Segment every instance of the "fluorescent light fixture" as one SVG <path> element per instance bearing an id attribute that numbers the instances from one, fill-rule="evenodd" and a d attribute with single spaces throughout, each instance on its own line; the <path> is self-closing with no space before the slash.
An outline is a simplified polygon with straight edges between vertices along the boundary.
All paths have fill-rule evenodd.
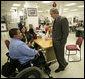
<path id="1" fill-rule="evenodd" d="M 23 12 L 21 11 L 19 11 L 19 15 L 22 16 L 23 16 Z"/>
<path id="2" fill-rule="evenodd" d="M 13 6 L 20 6 L 20 4 L 13 4 Z"/>
<path id="3" fill-rule="evenodd" d="M 44 12 L 42 11 L 37 11 L 40 12 Z"/>
<path id="4" fill-rule="evenodd" d="M 24 8 L 27 8 L 28 6 L 28 4 L 24 4 Z"/>
<path id="5" fill-rule="evenodd" d="M 11 7 L 11 9 L 18 9 L 15 7 Z"/>
<path id="6" fill-rule="evenodd" d="M 71 3 L 69 4 L 65 4 L 65 6 L 72 6 L 77 4 L 75 3 Z"/>
<path id="7" fill-rule="evenodd" d="M 68 11 L 64 11 L 62 12 L 66 12 Z"/>
<path id="8" fill-rule="evenodd" d="M 74 10 L 70 10 L 73 11 L 77 11 L 79 9 L 72 9 Z"/>
<path id="9" fill-rule="evenodd" d="M 23 11 L 25 8 L 22 8 Z"/>
<path id="10" fill-rule="evenodd" d="M 10 11 L 15 11 L 12 9 L 10 9 Z"/>
<path id="11" fill-rule="evenodd" d="M 37 8 L 40 6 L 36 5 L 36 9 Z"/>
<path id="12" fill-rule="evenodd" d="M 44 3 L 49 3 L 53 1 L 51 1 L 41 1 Z"/>
<path id="13" fill-rule="evenodd" d="M 28 5 L 27 0 L 24 5 L 24 8 L 27 8 L 29 4 Z"/>
<path id="14" fill-rule="evenodd" d="M 68 8 L 64 8 L 64 10 L 68 10 Z"/>
<path id="15" fill-rule="evenodd" d="M 80 8 L 84 7 L 84 5 L 83 5 L 79 6 L 76 6 Z"/>

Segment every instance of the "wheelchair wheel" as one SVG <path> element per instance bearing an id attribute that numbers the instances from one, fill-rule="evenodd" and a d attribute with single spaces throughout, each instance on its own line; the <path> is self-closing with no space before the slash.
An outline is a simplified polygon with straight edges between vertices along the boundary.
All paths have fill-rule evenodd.
<path id="1" fill-rule="evenodd" d="M 37 67 L 29 67 L 23 70 L 18 74 L 17 73 L 16 78 L 43 78 L 43 75 L 41 74 L 43 74 L 41 70 Z"/>

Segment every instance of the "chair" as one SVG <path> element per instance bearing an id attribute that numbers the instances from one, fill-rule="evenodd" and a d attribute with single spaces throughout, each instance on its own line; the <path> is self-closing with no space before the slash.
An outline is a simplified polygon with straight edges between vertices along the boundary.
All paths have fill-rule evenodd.
<path id="1" fill-rule="evenodd" d="M 9 47 L 10 41 L 9 40 L 5 40 L 5 44 L 9 51 Z"/>
<path id="2" fill-rule="evenodd" d="M 10 58 L 9 53 L 7 51 L 6 55 L 8 58 L 9 59 L 6 61 L 10 61 L 11 65 L 12 65 L 16 68 L 17 68 L 19 72 L 28 67 L 34 66 L 33 65 L 33 61 L 36 59 L 30 60 L 31 61 L 24 63 L 26 64 L 20 64 L 20 61 L 18 59 L 14 59 Z"/>
<path id="3" fill-rule="evenodd" d="M 40 28 L 38 27 L 36 27 L 36 30 L 40 30 Z"/>
<path id="4" fill-rule="evenodd" d="M 48 30 L 48 27 L 46 27 L 45 30 L 46 34 Z"/>
<path id="5" fill-rule="evenodd" d="M 81 61 L 81 47 L 83 40 L 83 38 L 82 37 L 78 37 L 78 38 L 75 45 L 67 45 L 66 48 L 66 52 L 68 50 L 69 51 L 68 54 L 65 55 L 68 55 L 68 61 L 71 62 L 76 62 Z M 78 50 L 79 52 L 80 50 L 80 60 L 77 60 L 73 61 L 75 60 L 71 61 L 69 60 L 69 56 L 72 55 L 76 55 Z M 76 51 L 76 54 L 70 54 L 70 51 Z M 77 45 L 78 45 L 78 46 L 77 47 Z"/>
<path id="6" fill-rule="evenodd" d="M 28 67 L 31 67 L 31 63 L 29 62 L 24 64 L 20 64 L 19 60 L 18 59 L 14 59 L 10 58 L 10 61 L 13 66 L 18 69 L 19 72 Z"/>

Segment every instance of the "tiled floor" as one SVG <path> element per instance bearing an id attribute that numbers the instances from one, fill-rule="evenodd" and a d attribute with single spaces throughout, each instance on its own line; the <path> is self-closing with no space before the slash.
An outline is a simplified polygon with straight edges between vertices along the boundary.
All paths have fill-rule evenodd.
<path id="1" fill-rule="evenodd" d="M 51 70 L 51 74 L 53 77 L 54 78 L 84 78 L 84 40 L 81 47 L 81 61 L 79 62 L 67 62 L 69 63 L 66 69 L 65 70 L 58 73 L 53 72 L 56 71 L 54 70 L 58 68 L 58 63 L 57 62 L 53 64 L 50 66 Z M 7 60 L 7 58 L 5 54 L 9 51 L 8 50 L 5 45 L 4 40 L 9 39 L 10 40 L 8 33 L 9 32 L 1 32 L 1 68 L 2 66 Z M 69 33 L 69 34 L 66 45 L 69 44 L 75 44 L 77 37 L 75 37 L 75 33 Z M 1 75 L 1 78 L 5 78 L 5 77 Z M 65 57 L 67 61 L 67 56 L 65 56 Z M 77 59 L 79 56 L 80 55 L 77 55 Z M 48 77 L 47 75 L 46 77 Z"/>

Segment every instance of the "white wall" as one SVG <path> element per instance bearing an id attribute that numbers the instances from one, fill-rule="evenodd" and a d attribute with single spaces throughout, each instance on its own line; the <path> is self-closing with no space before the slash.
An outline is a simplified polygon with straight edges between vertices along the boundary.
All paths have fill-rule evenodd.
<path id="1" fill-rule="evenodd" d="M 68 13 L 63 13 L 62 16 L 71 17 L 78 16 L 80 20 L 81 19 L 84 20 L 84 13 L 82 12 L 66 12 Z"/>
<path id="2" fill-rule="evenodd" d="M 29 26 L 28 28 L 29 24 L 33 24 L 34 28 L 38 26 L 39 26 L 38 21 L 38 20 L 40 17 L 44 18 L 48 17 L 51 23 L 52 21 L 52 19 L 50 15 L 50 12 L 41 12 L 43 13 L 39 12 L 37 14 L 37 16 L 33 17 L 29 17 L 27 13 L 26 26 L 29 30 Z M 18 10 L 16 15 L 16 12 L 15 14 L 13 13 L 7 13 L 8 16 L 9 14 L 11 17 L 11 21 L 12 23 L 8 26 L 13 27 L 18 27 L 17 24 L 20 20 L 19 15 L 20 17 L 19 12 Z M 66 16 L 67 18 L 70 17 L 78 16 L 80 20 L 84 20 L 84 11 L 80 11 L 78 12 L 74 12 L 60 13 L 63 15 L 61 16 Z M 30 1 L 26 2 L 26 8 L 36 8 L 36 4 L 35 4 L 31 3 L 33 4 L 29 3 L 28 2 Z M 59 6 L 61 7 L 58 6 L 59 10 L 62 12 L 62 9 L 61 8 L 63 7 Z M 5 11 L 4 13 L 3 11 L 3 15 L 2 13 L 1 11 L 1 16 L 4 15 L 6 15 Z M 60 4 L 61 3 L 57 4 L 60 5 Z M 38 9 L 36 10 L 38 11 Z M 60 9 L 61 9 L 61 10 L 60 10 Z"/>
<path id="3" fill-rule="evenodd" d="M 80 12 L 82 11 L 78 12 L 73 12 L 63 13 L 62 16 L 66 16 L 68 18 L 72 18 L 72 21 L 71 21 L 73 25 L 73 17 L 76 17 L 74 16 L 78 17 L 78 20 L 83 20 L 84 22 L 84 12 Z"/>
<path id="4" fill-rule="evenodd" d="M 37 16 L 28 16 L 28 10 L 26 9 L 31 8 L 36 8 L 37 10 L 38 11 L 37 7 L 36 6 L 36 4 L 30 3 L 29 1 L 25 3 L 25 6 L 27 14 L 26 25 L 28 31 L 29 29 L 29 24 L 33 24 L 33 26 L 35 29 L 38 25 L 39 27 L 38 20 L 38 14 L 37 12 Z"/>
<path id="5" fill-rule="evenodd" d="M 39 25 L 38 22 L 38 17 L 28 17 L 26 21 L 26 26 L 29 31 L 29 24 L 33 24 L 34 29 L 35 28 Z"/>
<path id="6" fill-rule="evenodd" d="M 51 21 L 49 22 L 52 22 L 52 18 L 51 17 L 50 12 L 41 12 L 43 13 L 39 12 L 38 15 L 39 18 L 43 18 L 43 19 L 47 17 L 49 17 L 47 18 Z"/>

